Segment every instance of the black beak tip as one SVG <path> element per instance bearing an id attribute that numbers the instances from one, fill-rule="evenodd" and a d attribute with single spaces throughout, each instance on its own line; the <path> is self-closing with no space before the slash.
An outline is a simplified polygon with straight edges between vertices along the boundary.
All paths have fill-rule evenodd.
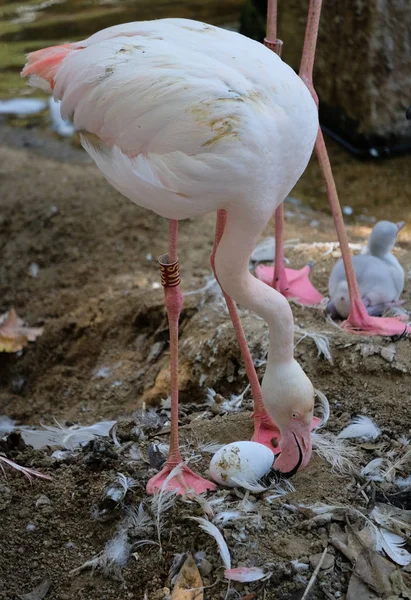
<path id="1" fill-rule="evenodd" d="M 288 479 L 295 475 L 299 469 L 301 465 L 303 459 L 303 455 L 301 447 L 295 434 L 293 433 L 298 449 L 299 454 L 299 458 L 297 463 L 295 467 L 290 471 L 286 473 L 282 473 L 283 477 Z"/>
<path id="2" fill-rule="evenodd" d="M 410 105 L 407 110 L 406 113 L 406 118 L 407 120 L 411 120 L 411 105 Z"/>

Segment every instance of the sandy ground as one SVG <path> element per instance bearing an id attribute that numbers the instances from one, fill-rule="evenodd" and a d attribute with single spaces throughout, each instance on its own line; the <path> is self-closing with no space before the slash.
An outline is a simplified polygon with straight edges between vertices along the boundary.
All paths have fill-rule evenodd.
<path id="1" fill-rule="evenodd" d="M 167 250 L 167 222 L 135 205 L 114 192 L 81 151 L 46 134 L 4 128 L 0 153 L 1 206 L 0 217 L 0 313 L 12 308 L 31 326 L 44 326 L 44 334 L 20 354 L 0 354 L 0 413 L 27 425 L 59 422 L 89 424 L 105 419 L 140 420 L 132 413 L 143 404 L 157 406 L 168 394 L 168 335 L 156 257 Z M 267 583 L 255 583 L 228 594 L 214 542 L 185 517 L 194 510 L 191 504 L 177 503 L 165 517 L 162 560 L 155 545 L 140 548 L 128 562 L 121 581 L 86 571 L 74 577 L 68 573 L 102 550 L 124 516 L 123 503 L 101 519 L 92 508 L 101 504 L 105 487 L 119 471 L 138 480 L 124 502 L 131 506 L 145 499 L 144 485 L 153 470 L 144 462 L 133 462 L 109 440 L 92 443 L 65 462 L 51 459 L 52 450 L 32 451 L 17 436 L 0 447 L 7 457 L 52 475 L 52 482 L 36 480 L 31 486 L 23 476 L 7 470 L 7 479 L 0 480 L 0 526 L 2 534 L 0 561 L 0 599 L 12 600 L 33 589 L 46 576 L 52 581 L 48 599 L 166 599 L 167 576 L 175 553 L 204 551 L 213 568 L 203 579 L 205 585 L 217 584 L 205 591 L 205 599 L 252 597 L 272 599 L 300 598 L 313 569 L 296 573 L 289 561 L 296 559 L 305 561 L 328 545 L 328 527 L 306 528 L 303 515 L 287 511 L 281 498 L 273 503 L 257 500 L 261 524 L 247 527 L 244 539 L 230 526 L 225 531 L 236 564 L 269 564 L 274 574 Z M 327 333 L 333 362 L 322 357 L 309 335 L 299 342 L 295 354 L 316 386 L 328 396 L 332 414 L 326 429 L 336 434 L 357 414 L 370 415 L 382 429 L 382 438 L 388 446 L 411 434 L 409 407 L 411 342 L 361 338 L 344 332 L 326 322 L 322 311 L 293 305 L 295 322 L 303 333 Z M 208 387 L 227 398 L 244 390 L 247 382 L 232 327 L 219 297 L 210 291 L 187 295 L 181 321 L 181 391 L 183 432 L 189 453 L 198 454 L 198 442 L 223 442 L 250 438 L 249 395 L 244 400 L 244 411 L 228 415 L 212 413 L 193 421 L 203 408 Z M 202 288 L 211 272 L 209 261 L 213 237 L 214 215 L 181 223 L 179 252 L 184 293 Z M 285 501 L 294 504 L 322 501 L 352 502 L 358 486 L 356 477 L 333 473 L 329 464 L 315 456 L 307 469 L 292 479 L 296 489 Z M 329 215 L 287 202 L 286 238 L 308 242 L 337 240 Z M 348 586 L 349 567 L 330 545 L 333 567 L 321 572 L 310 598 L 341 598 Z M 339 252 L 323 257 L 324 248 L 297 248 L 285 251 L 293 266 L 303 266 L 310 258 L 317 261 L 311 278 L 320 291 L 326 293 L 328 274 Z M 267 348 L 267 332 L 264 323 L 243 310 L 242 318 L 254 359 L 263 362 Z M 411 268 L 410 236 L 404 231 L 396 252 L 407 273 Z M 348 229 L 352 242 L 363 242 L 371 227 L 365 221 L 353 221 Z M 321 182 L 314 178 L 303 183 L 303 189 L 311 196 L 321 192 Z M 148 428 L 140 448 L 144 457 L 158 430 Z M 378 447 L 361 450 L 360 464 L 378 456 Z M 120 443 L 139 442 L 127 426 Z M 411 287 L 407 279 L 404 308 L 411 309 Z M 199 471 L 205 472 L 209 456 L 200 451 Z M 38 265 L 38 275 L 33 278 L 29 267 Z M 35 503 L 44 494 L 49 502 Z M 261 378 L 264 365 L 257 368 Z"/>

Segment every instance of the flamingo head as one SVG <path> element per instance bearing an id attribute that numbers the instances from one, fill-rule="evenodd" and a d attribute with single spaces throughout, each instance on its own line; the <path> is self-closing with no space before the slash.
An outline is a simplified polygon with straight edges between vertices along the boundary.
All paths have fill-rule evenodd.
<path id="1" fill-rule="evenodd" d="M 274 464 L 274 468 L 280 471 L 287 476 L 291 476 L 308 464 L 311 457 L 312 449 L 311 435 L 315 395 L 313 385 L 298 363 L 294 360 L 283 364 L 268 365 L 262 384 L 263 401 L 268 414 L 279 428 L 281 433 L 280 452 Z"/>

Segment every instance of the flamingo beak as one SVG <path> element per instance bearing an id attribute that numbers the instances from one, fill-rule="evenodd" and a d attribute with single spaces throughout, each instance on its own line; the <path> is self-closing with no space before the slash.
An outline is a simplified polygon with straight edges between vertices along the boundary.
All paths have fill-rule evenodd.
<path id="1" fill-rule="evenodd" d="M 397 222 L 396 224 L 398 232 L 401 231 L 406 224 L 405 221 L 400 221 L 402 222 Z"/>
<path id="2" fill-rule="evenodd" d="M 304 468 L 308 464 L 311 457 L 312 450 L 311 435 L 311 425 L 306 425 L 302 423 L 294 422 L 281 432 L 281 436 L 280 447 L 281 451 L 274 463 L 274 469 L 279 470 L 286 477 L 292 477 L 300 468 Z"/>

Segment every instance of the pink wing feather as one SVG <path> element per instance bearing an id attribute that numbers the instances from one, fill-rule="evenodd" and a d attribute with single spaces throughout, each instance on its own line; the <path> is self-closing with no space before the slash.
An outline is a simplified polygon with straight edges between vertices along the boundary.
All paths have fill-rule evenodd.
<path id="1" fill-rule="evenodd" d="M 50 85 L 51 89 L 54 89 L 54 78 L 59 67 L 63 59 L 77 49 L 71 44 L 63 44 L 65 45 L 53 46 L 30 53 L 27 57 L 27 62 L 21 74 L 23 77 L 35 75 L 47 81 Z"/>

